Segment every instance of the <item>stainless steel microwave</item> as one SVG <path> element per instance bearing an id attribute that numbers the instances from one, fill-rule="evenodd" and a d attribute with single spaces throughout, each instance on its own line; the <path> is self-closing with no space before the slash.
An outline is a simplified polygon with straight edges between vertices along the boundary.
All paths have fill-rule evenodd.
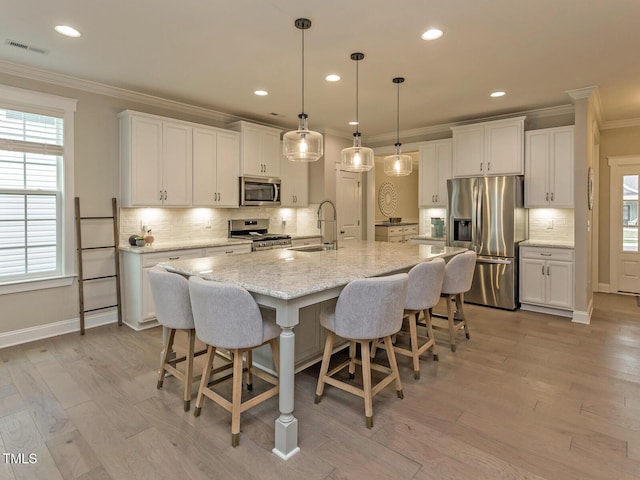
<path id="1" fill-rule="evenodd" d="M 274 206 L 280 206 L 281 202 L 281 180 L 278 178 L 246 177 L 240 177 L 240 206 L 261 206 L 265 207 Z"/>

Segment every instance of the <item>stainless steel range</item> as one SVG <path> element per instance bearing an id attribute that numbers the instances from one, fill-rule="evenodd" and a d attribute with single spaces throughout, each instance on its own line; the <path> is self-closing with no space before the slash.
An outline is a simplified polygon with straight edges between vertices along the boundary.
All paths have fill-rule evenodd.
<path id="1" fill-rule="evenodd" d="M 252 251 L 270 250 L 280 248 L 286 248 L 291 246 L 291 236 L 284 234 L 272 234 L 268 233 L 269 219 L 246 219 L 244 220 L 230 220 L 228 230 L 229 238 L 243 239 L 252 241 Z"/>

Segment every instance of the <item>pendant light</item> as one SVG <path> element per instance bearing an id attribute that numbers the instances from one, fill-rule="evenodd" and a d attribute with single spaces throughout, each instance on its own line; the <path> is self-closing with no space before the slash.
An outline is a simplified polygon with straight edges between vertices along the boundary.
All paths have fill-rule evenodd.
<path id="1" fill-rule="evenodd" d="M 401 144 L 399 140 L 399 98 L 400 84 L 406 80 L 402 77 L 397 77 L 392 80 L 397 86 L 397 140 L 395 144 L 396 154 L 388 156 L 384 158 L 384 173 L 390 176 L 405 176 L 412 173 L 412 160 L 411 156 L 401 154 Z"/>
<path id="2" fill-rule="evenodd" d="M 298 116 L 300 120 L 298 130 L 287 132 L 283 137 L 283 155 L 291 161 L 304 162 L 309 162 L 318 160 L 323 154 L 323 138 L 320 133 L 308 130 L 306 122 L 307 116 L 304 112 L 304 30 L 311 28 L 311 20 L 304 18 L 295 19 L 295 25 L 302 33 L 302 112 Z"/>
<path id="3" fill-rule="evenodd" d="M 355 172 L 369 171 L 374 165 L 374 154 L 373 149 L 361 146 L 361 135 L 359 131 L 359 113 L 358 109 L 359 79 L 359 72 L 358 67 L 359 63 L 364 57 L 364 53 L 354 53 L 349 57 L 356 62 L 356 130 L 354 134 L 353 146 L 346 148 L 341 151 L 341 170 Z"/>

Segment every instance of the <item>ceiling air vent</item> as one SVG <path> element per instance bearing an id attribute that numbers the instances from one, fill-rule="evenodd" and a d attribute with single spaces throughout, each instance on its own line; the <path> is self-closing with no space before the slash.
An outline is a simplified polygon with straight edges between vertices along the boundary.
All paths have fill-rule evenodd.
<path id="1" fill-rule="evenodd" d="M 7 45 L 25 50 L 44 55 L 48 55 L 49 51 L 45 49 L 24 43 L 15 41 L 13 40 L 7 39 L 6 42 Z"/>
<path id="2" fill-rule="evenodd" d="M 282 118 L 282 117 L 286 116 L 284 114 L 280 114 L 275 112 L 270 112 L 269 115 Z"/>

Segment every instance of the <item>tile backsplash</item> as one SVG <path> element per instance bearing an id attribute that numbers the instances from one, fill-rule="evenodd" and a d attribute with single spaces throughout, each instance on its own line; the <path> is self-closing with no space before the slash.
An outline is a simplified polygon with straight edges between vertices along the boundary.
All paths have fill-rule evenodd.
<path id="1" fill-rule="evenodd" d="M 120 208 L 120 245 L 128 245 L 128 237 L 141 233 L 141 225 L 145 225 L 152 230 L 156 244 L 214 240 L 228 237 L 228 220 L 235 219 L 262 218 L 269 218 L 269 231 L 273 233 L 284 233 L 294 235 L 319 235 L 316 215 L 318 204 L 311 204 L 306 208 L 237 208 L 233 209 L 193 208 L 176 209 L 170 208 Z"/>
<path id="2" fill-rule="evenodd" d="M 541 240 L 574 241 L 574 209 L 532 209 L 529 209 L 529 238 L 533 240 Z"/>

